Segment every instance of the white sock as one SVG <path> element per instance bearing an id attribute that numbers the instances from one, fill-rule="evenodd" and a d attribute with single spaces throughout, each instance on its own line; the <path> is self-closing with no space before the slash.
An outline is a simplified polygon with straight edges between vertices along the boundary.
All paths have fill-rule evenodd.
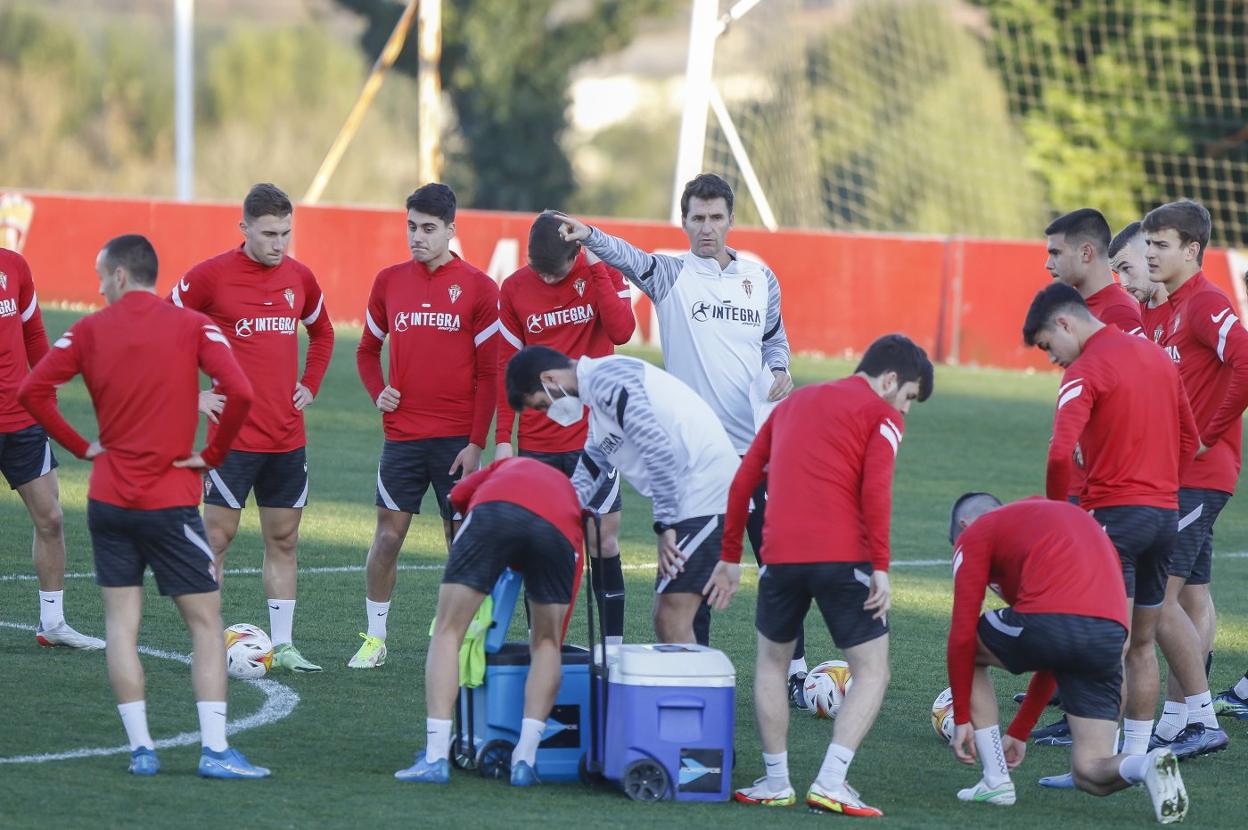
<path id="1" fill-rule="evenodd" d="M 117 708 L 122 720 L 132 751 L 145 747 L 151 749 L 155 746 L 148 729 L 145 700 L 140 700 L 128 703 L 118 704 Z"/>
<path id="2" fill-rule="evenodd" d="M 201 744 L 203 748 L 218 752 L 223 752 L 229 747 L 226 738 L 226 715 L 227 705 L 225 701 L 198 701 L 197 707 L 201 733 Z"/>
<path id="3" fill-rule="evenodd" d="M 848 768 L 854 757 L 855 753 L 847 748 L 832 742 L 828 747 L 823 763 L 815 782 L 826 791 L 833 791 L 845 784 Z"/>
<path id="4" fill-rule="evenodd" d="M 1147 748 L 1154 724 L 1153 720 L 1143 720 L 1123 719 L 1123 731 L 1125 735 L 1125 741 L 1122 751 L 1129 755 L 1143 755 L 1147 753 Z"/>
<path id="5" fill-rule="evenodd" d="M 63 604 L 63 591 L 41 591 L 39 592 L 40 602 L 40 625 L 44 631 L 55 627 L 64 621 Z"/>
<path id="6" fill-rule="evenodd" d="M 1242 700 L 1248 700 L 1248 673 L 1246 673 L 1244 677 L 1239 680 L 1233 688 L 1234 694 Z"/>
<path id="7" fill-rule="evenodd" d="M 441 720 L 427 717 L 426 722 L 427 741 L 426 752 L 426 761 L 431 763 L 448 758 L 451 739 L 452 720 Z"/>
<path id="8" fill-rule="evenodd" d="M 772 754 L 762 753 L 764 761 L 768 788 L 771 793 L 779 793 L 791 788 L 791 785 L 786 752 Z"/>
<path id="9" fill-rule="evenodd" d="M 367 630 L 368 635 L 385 640 L 387 635 L 387 624 L 390 602 L 376 602 L 366 598 Z"/>
<path id="10" fill-rule="evenodd" d="M 1011 781 L 1003 752 L 999 726 L 995 725 L 974 731 L 974 743 L 983 768 L 984 782 L 992 789 Z"/>
<path id="11" fill-rule="evenodd" d="M 1207 690 L 1200 694 L 1186 697 L 1186 719 L 1188 724 L 1201 723 L 1207 728 L 1217 729 L 1218 725 L 1212 705 L 1212 694 Z"/>
<path id="12" fill-rule="evenodd" d="M 292 644 L 293 618 L 296 600 L 292 599 L 284 600 L 269 598 L 267 602 L 269 609 L 271 636 L 271 641 L 275 647 L 284 644 Z"/>
<path id="13" fill-rule="evenodd" d="M 605 642 L 608 647 L 615 646 L 619 646 L 623 644 L 623 636 L 607 635 L 605 638 Z"/>
<path id="14" fill-rule="evenodd" d="M 1121 761 L 1119 769 L 1119 776 L 1130 785 L 1138 784 L 1144 781 L 1149 761 L 1147 754 L 1129 754 Z"/>
<path id="15" fill-rule="evenodd" d="M 1156 735 L 1163 740 L 1173 741 L 1178 734 L 1187 724 L 1187 708 L 1185 703 L 1167 700 L 1164 704 L 1162 717 L 1158 722 L 1156 728 Z"/>
<path id="16" fill-rule="evenodd" d="M 808 673 L 808 665 L 804 657 L 791 660 L 788 671 L 788 676 L 791 677 L 799 673 Z"/>
<path id="17" fill-rule="evenodd" d="M 545 722 L 529 718 L 522 719 L 520 737 L 512 753 L 511 762 L 513 766 L 522 761 L 528 763 L 531 767 L 535 766 L 535 759 L 537 750 L 542 734 L 546 727 Z"/>

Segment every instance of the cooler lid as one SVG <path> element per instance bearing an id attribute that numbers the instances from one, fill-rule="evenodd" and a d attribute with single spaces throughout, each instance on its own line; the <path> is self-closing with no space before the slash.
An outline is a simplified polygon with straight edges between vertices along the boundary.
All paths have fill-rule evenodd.
<path id="1" fill-rule="evenodd" d="M 628 685 L 703 686 L 735 686 L 735 669 L 729 658 L 719 650 L 692 644 L 627 644 L 620 647 L 618 658 L 610 667 L 610 682 Z"/>

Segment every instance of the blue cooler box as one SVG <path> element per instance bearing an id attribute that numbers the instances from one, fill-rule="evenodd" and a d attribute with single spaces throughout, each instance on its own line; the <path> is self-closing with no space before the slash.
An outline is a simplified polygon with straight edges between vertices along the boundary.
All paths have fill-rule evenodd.
<path id="1" fill-rule="evenodd" d="M 524 694 L 530 663 L 528 643 L 508 642 L 495 653 L 487 654 L 484 684 L 471 689 L 461 688 L 458 702 L 457 731 L 453 756 L 461 768 L 476 765 L 485 777 L 504 777 L 510 765 L 511 752 L 519 738 L 524 702 Z M 590 726 L 589 695 L 589 652 L 581 647 L 564 644 L 562 653 L 563 673 L 559 691 L 536 755 L 536 771 L 543 781 L 575 781 L 589 744 Z"/>
<path id="2" fill-rule="evenodd" d="M 628 795 L 636 800 L 725 801 L 731 796 L 735 722 L 735 670 L 729 658 L 718 650 L 696 645 L 623 645 L 609 660 L 602 772 L 607 779 L 618 782 Z"/>

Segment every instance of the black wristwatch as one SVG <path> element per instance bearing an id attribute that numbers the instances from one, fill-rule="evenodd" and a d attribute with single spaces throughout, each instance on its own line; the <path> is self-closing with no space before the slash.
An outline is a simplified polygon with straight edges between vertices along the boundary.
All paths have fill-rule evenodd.
<path id="1" fill-rule="evenodd" d="M 656 535 L 660 535 L 669 530 L 673 529 L 671 525 L 668 525 L 658 521 L 655 521 L 653 525 L 653 529 Z"/>

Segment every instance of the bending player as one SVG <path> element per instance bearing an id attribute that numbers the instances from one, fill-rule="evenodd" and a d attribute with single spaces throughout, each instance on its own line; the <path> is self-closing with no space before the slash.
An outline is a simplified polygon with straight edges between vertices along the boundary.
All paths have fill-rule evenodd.
<path id="1" fill-rule="evenodd" d="M 448 496 L 459 476 L 477 471 L 496 404 L 498 289 L 493 280 L 449 250 L 455 233 L 456 197 L 449 186 L 431 182 L 415 190 L 406 201 L 407 239 L 412 258 L 376 274 L 365 314 L 366 325 L 357 350 L 357 371 L 375 406 L 381 411 L 385 440 L 378 465 L 375 534 L 366 559 L 366 630 L 363 643 L 347 665 L 353 668 L 374 668 L 385 663 L 388 613 L 397 577 L 397 559 L 414 515 L 419 513 L 424 496 L 431 484 L 439 506 L 448 552 L 454 535 L 455 515 Z M 389 375 L 383 378 L 380 353 L 389 337 Z"/>
<path id="2" fill-rule="evenodd" d="M 513 357 L 506 368 L 506 393 L 514 411 L 533 409 L 566 426 L 576 422 L 588 407 L 589 427 L 584 451 L 572 479 L 582 505 L 588 504 L 614 467 L 642 496 L 652 498 L 658 560 L 653 624 L 660 643 L 695 643 L 694 620 L 702 601 L 702 590 L 715 564 L 722 536 L 728 488 L 740 461 L 712 409 L 688 387 L 662 370 L 636 358 L 620 356 L 572 359 L 545 346 L 526 346 Z"/>
<path id="3" fill-rule="evenodd" d="M 143 776 L 156 775 L 160 767 L 147 724 L 144 674 L 137 650 L 145 568 L 151 567 L 162 595 L 171 596 L 193 638 L 192 683 L 197 701 L 202 747 L 198 775 L 211 778 L 264 778 L 270 771 L 253 765 L 226 741 L 226 670 L 218 585 L 198 508 L 202 471 L 220 465 L 251 404 L 252 390 L 220 329 L 203 315 L 174 308 L 156 297 L 157 257 L 146 238 L 128 234 L 109 241 L 97 258 L 96 269 L 108 308 L 79 320 L 56 343 L 21 386 L 21 401 L 62 445 L 76 456 L 92 461 L 88 500 L 88 522 L 93 544 L 97 584 L 101 585 L 106 619 L 108 672 L 131 748 L 130 773 Z M 82 373 L 99 422 L 99 439 L 88 443 L 58 412 L 54 389 Z M 200 369 L 214 378 L 226 400 L 208 448 L 194 453 Z"/>
<path id="4" fill-rule="evenodd" d="M 36 633 L 37 644 L 47 647 L 59 646 L 89 650 L 103 649 L 105 641 L 76 632 L 64 619 L 64 579 L 66 555 L 56 462 L 46 431 L 18 402 L 17 391 L 28 372 L 48 351 L 49 347 L 29 265 L 19 253 L 0 247 L 0 473 L 21 498 L 34 525 L 32 557 L 39 585 L 39 623 Z"/>
<path id="5" fill-rule="evenodd" d="M 559 232 L 562 223 L 554 213 L 540 213 L 529 230 L 528 264 L 508 277 L 500 287 L 498 304 L 500 386 L 504 380 L 506 363 L 524 345 L 545 345 L 573 358 L 613 355 L 614 347 L 628 342 L 635 330 L 630 291 L 620 274 L 577 243 L 564 241 Z M 601 490 L 592 496 L 587 507 L 601 516 L 603 550 L 590 549 L 591 583 L 599 604 L 607 645 L 619 645 L 624 633 L 625 585 L 620 557 L 619 538 L 622 504 L 620 478 L 611 470 Z M 566 427 L 537 412 L 525 412 L 519 419 L 519 453 L 551 465 L 572 477 L 585 443 L 588 423 L 580 419 Z M 517 416 L 508 403 L 505 388 L 499 394 L 496 436 L 496 459 L 512 456 L 513 429 Z"/>
<path id="6" fill-rule="evenodd" d="M 819 773 L 805 797 L 813 810 L 874 817 L 884 813 L 866 804 L 846 780 L 849 765 L 878 714 L 890 678 L 887 615 L 892 598 L 888 575 L 892 476 L 906 414 L 914 400 L 925 401 L 933 390 L 933 368 L 924 351 L 902 335 L 887 335 L 872 343 L 851 378 L 799 388 L 761 426 L 732 483 L 721 559 L 705 588 L 713 608 L 725 609 L 739 586 L 741 546 L 749 499 L 767 470 L 770 491 L 776 495 L 763 528 L 763 552 L 767 567 L 760 573 L 756 619 L 758 649 L 754 696 L 766 775 L 734 795 L 740 803 L 787 807 L 797 801 L 788 773 L 787 744 L 789 712 L 783 696 L 787 664 L 812 600 L 817 603 L 837 647 L 843 651 L 855 680 L 836 718 L 833 735 Z"/>
<path id="7" fill-rule="evenodd" d="M 1164 747 L 1141 755 L 1114 752 L 1122 678 L 1122 659 L 1128 616 L 1118 554 L 1097 521 L 1079 508 L 1064 501 L 1030 498 L 1004 506 L 990 493 L 966 493 L 955 502 L 950 519 L 954 596 L 947 655 L 956 726 L 952 747 L 957 760 L 972 766 L 978 756 L 984 776 L 975 786 L 957 792 L 961 801 L 1007 806 L 1017 801 L 1010 771 L 1023 762 L 1031 728 L 1058 685 L 1072 736 L 1072 772 L 1076 787 L 1099 797 L 1139 783 L 1147 788 L 1158 822 L 1172 823 L 1183 819 L 1189 805 L 1175 755 Z M 1034 672 L 1024 701 L 1004 737 L 1000 735 L 996 697 L 988 670 L 991 665 L 1013 673 Z M 980 614 L 986 590 L 990 585 L 1009 606 Z"/>
<path id="8" fill-rule="evenodd" d="M 243 203 L 242 232 L 245 241 L 240 246 L 196 265 L 176 284 L 171 296 L 173 304 L 203 312 L 223 330 L 255 390 L 255 402 L 222 467 L 208 471 L 204 481 L 204 521 L 214 554 L 218 583 L 223 578 L 225 555 L 236 534 L 248 494 L 254 489 L 264 543 L 263 574 L 274 653 L 273 665 L 297 672 L 316 672 L 322 669 L 305 659 L 293 644 L 293 621 L 296 602 L 298 532 L 309 489 L 303 411 L 314 400 L 332 356 L 334 333 L 319 285 L 309 268 L 286 255 L 292 228 L 292 203 L 280 189 L 268 183 L 252 186 Z M 201 407 L 215 423 L 223 403 L 219 389 L 201 395 Z M 303 322 L 309 341 L 303 376 L 299 377 L 298 323 Z"/>
<path id="9" fill-rule="evenodd" d="M 575 490 L 565 475 L 544 463 L 523 457 L 500 460 L 462 479 L 451 492 L 450 501 L 466 517 L 454 539 L 439 594 L 436 620 L 425 668 L 428 744 L 412 766 L 394 774 L 401 781 L 448 784 L 452 720 L 459 687 L 459 652 L 469 624 L 506 566 L 521 570 L 530 607 L 530 659 L 520 736 L 512 754 L 510 778 L 513 787 L 539 784 L 535 755 L 562 678 L 561 647 L 568 611 L 580 582 L 582 541 L 581 513 Z"/>

